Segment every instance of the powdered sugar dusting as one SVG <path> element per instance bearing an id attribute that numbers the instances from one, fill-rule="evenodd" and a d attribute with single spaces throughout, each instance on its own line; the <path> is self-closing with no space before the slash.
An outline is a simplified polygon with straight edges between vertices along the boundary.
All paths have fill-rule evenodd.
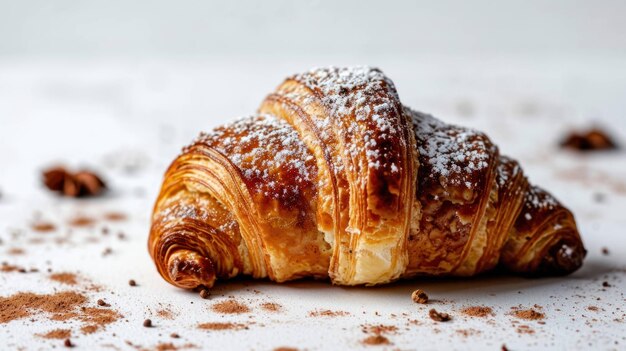
<path id="1" fill-rule="evenodd" d="M 477 185 L 481 175 L 489 166 L 490 161 L 497 153 L 497 149 L 483 133 L 467 128 L 447 124 L 429 115 L 405 108 L 405 111 L 411 115 L 420 157 L 420 162 L 424 167 L 430 179 L 438 181 L 444 188 L 451 185 L 472 188 Z"/>
<path id="2" fill-rule="evenodd" d="M 316 175 L 316 169 L 314 157 L 300 139 L 296 131 L 286 122 L 270 115 L 260 115 L 240 119 L 226 125 L 216 128 L 212 133 L 201 133 L 194 143 L 201 143 L 213 148 L 224 155 L 240 170 L 242 177 L 252 192 L 269 198 L 280 199 L 282 204 L 288 205 L 298 198 L 304 189 L 315 189 Z"/>
<path id="3" fill-rule="evenodd" d="M 306 73 L 295 75 L 292 79 L 297 80 L 319 95 L 324 106 L 329 110 L 329 114 L 324 119 L 316 120 L 317 128 L 322 131 L 328 130 L 329 126 L 337 127 L 342 134 L 346 145 L 345 156 L 355 159 L 361 152 L 365 152 L 368 168 L 387 171 L 397 173 L 401 165 L 397 160 L 398 156 L 397 143 L 400 130 L 399 125 L 401 123 L 397 93 L 393 84 L 379 69 L 364 66 L 342 68 L 332 67 L 314 69 Z M 339 165 L 335 171 L 342 170 L 341 161 L 337 160 Z"/>
<path id="4" fill-rule="evenodd" d="M 532 212 L 538 210 L 553 210 L 560 205 L 558 202 L 552 195 L 548 193 L 544 190 L 536 186 L 532 185 L 526 194 L 525 205 L 525 210 Z"/>

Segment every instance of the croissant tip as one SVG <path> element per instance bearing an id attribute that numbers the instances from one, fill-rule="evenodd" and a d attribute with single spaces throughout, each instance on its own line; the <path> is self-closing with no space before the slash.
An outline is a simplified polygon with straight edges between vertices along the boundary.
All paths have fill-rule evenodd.
<path id="1" fill-rule="evenodd" d="M 168 273 L 170 281 L 175 285 L 183 288 L 192 289 L 201 286 L 212 287 L 216 278 L 212 263 L 208 258 L 196 256 L 194 257 L 188 257 L 186 254 L 181 256 L 172 257 L 168 266 Z"/>
<path id="2" fill-rule="evenodd" d="M 535 275 L 542 276 L 557 276 L 566 275 L 572 273 L 581 267 L 587 252 L 582 243 L 569 240 L 561 240 L 549 248 L 539 264 Z"/>

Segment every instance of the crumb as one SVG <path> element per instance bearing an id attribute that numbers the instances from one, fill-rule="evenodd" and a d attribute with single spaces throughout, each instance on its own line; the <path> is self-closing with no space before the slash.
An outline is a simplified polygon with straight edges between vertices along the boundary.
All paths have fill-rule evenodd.
<path id="1" fill-rule="evenodd" d="M 602 252 L 603 255 L 608 256 L 609 254 L 610 253 L 608 248 L 604 247 L 603 247 L 601 252 Z"/>
<path id="2" fill-rule="evenodd" d="M 428 296 L 423 290 L 419 289 L 418 289 L 414 291 L 413 292 L 411 296 L 412 300 L 416 303 L 422 304 L 426 304 L 428 301 Z"/>
<path id="3" fill-rule="evenodd" d="M 70 339 L 69 338 L 64 340 L 64 346 L 68 348 L 70 348 L 74 346 Z"/>
<path id="4" fill-rule="evenodd" d="M 435 309 L 430 309 L 429 313 L 429 317 L 434 320 L 440 322 L 445 322 L 450 320 L 451 318 L 449 314 L 436 311 Z"/>
<path id="5" fill-rule="evenodd" d="M 102 299 L 98 299 L 97 302 L 98 305 L 104 307 L 108 307 L 111 305 L 107 303 Z"/>
<path id="6" fill-rule="evenodd" d="M 169 335 L 171 336 L 169 337 L 174 338 L 180 338 L 179 334 L 175 333 L 173 333 Z"/>
<path id="7" fill-rule="evenodd" d="M 606 281 L 605 280 L 602 284 L 603 287 L 611 287 L 611 285 Z"/>
<path id="8" fill-rule="evenodd" d="M 136 284 L 135 280 L 131 279 L 132 280 L 129 280 L 128 284 L 133 287 L 138 285 Z"/>
<path id="9" fill-rule="evenodd" d="M 149 328 L 153 326 L 152 323 L 151 319 L 146 319 L 145 321 L 144 319 L 143 326 Z"/>

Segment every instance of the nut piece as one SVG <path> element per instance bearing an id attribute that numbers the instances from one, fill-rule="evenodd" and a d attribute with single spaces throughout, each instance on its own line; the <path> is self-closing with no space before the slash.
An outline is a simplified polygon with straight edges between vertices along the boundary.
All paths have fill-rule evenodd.
<path id="1" fill-rule="evenodd" d="M 428 296 L 423 290 L 419 289 L 418 289 L 414 291 L 411 296 L 412 300 L 416 303 L 422 304 L 426 304 L 428 301 Z"/>
<path id="2" fill-rule="evenodd" d="M 211 294 L 210 293 L 207 288 L 202 288 L 204 289 L 201 289 L 199 294 L 202 299 L 209 299 Z"/>
<path id="3" fill-rule="evenodd" d="M 153 322 L 149 319 L 147 319 L 143 322 L 143 326 L 148 328 L 153 326 L 152 323 Z"/>
<path id="4" fill-rule="evenodd" d="M 71 341 L 70 339 L 65 339 L 64 342 L 64 346 L 68 348 L 70 348 L 74 346 Z"/>
<path id="5" fill-rule="evenodd" d="M 98 305 L 104 307 L 108 307 L 111 305 L 107 303 L 102 299 L 98 299 L 97 302 Z"/>
<path id="6" fill-rule="evenodd" d="M 73 173 L 62 167 L 55 167 L 44 171 L 43 174 L 43 183 L 49 190 L 61 193 L 62 195 L 70 197 L 77 197 L 96 196 L 101 194 L 106 187 L 106 185 L 98 175 L 89 171 L 83 170 Z"/>
<path id="7" fill-rule="evenodd" d="M 440 322 L 445 322 L 450 320 L 451 318 L 449 314 L 441 312 L 439 312 L 434 309 L 430 309 L 429 313 L 429 317 L 434 320 Z"/>
<path id="8" fill-rule="evenodd" d="M 128 284 L 131 286 L 133 286 L 133 287 L 137 285 L 135 281 L 136 280 L 130 279 L 132 280 L 129 280 Z"/>

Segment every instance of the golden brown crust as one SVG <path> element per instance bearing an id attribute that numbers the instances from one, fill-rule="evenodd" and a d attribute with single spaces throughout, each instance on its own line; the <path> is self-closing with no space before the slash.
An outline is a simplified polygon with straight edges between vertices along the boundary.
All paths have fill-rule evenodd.
<path id="1" fill-rule="evenodd" d="M 235 121 L 200 135 L 169 167 L 154 210 L 148 248 L 160 274 L 169 282 L 180 287 L 212 286 L 218 279 L 227 279 L 241 274 L 280 282 L 303 277 L 330 278 L 336 285 L 379 284 L 416 275 L 472 275 L 491 269 L 500 264 L 512 271 L 526 274 L 547 275 L 568 273 L 581 266 L 584 249 L 571 214 L 548 194 L 536 187 L 530 187 L 517 162 L 501 155 L 485 134 L 470 129 L 446 124 L 428 115 L 413 111 L 401 105 L 392 82 L 376 69 L 362 68 L 324 68 L 290 77 L 264 100 L 257 115 Z"/>

